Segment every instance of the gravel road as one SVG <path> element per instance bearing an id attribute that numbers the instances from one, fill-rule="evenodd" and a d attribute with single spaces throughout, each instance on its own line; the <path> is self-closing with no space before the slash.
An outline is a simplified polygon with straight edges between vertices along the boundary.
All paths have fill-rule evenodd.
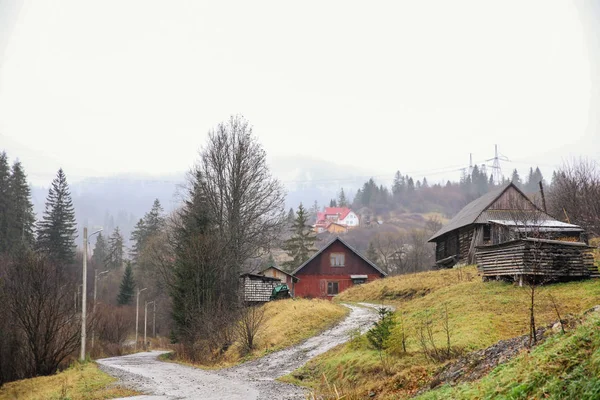
<path id="1" fill-rule="evenodd" d="M 348 340 L 350 330 L 358 328 L 364 333 L 378 317 L 373 308 L 345 305 L 351 309 L 350 314 L 340 323 L 334 327 L 297 345 L 242 364 L 232 368 L 215 371 L 207 371 L 174 363 L 159 361 L 156 357 L 166 352 L 156 351 L 138 353 L 126 356 L 102 359 L 97 361 L 101 369 L 119 379 L 121 384 L 149 394 L 132 398 L 138 400 L 206 399 L 252 400 L 257 399 L 306 399 L 305 389 L 292 385 L 279 382 L 275 380 L 303 365 L 312 358 Z"/>

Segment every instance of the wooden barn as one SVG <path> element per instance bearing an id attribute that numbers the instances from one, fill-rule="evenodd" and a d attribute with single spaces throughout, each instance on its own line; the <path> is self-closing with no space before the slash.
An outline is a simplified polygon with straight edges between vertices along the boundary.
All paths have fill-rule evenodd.
<path id="1" fill-rule="evenodd" d="M 270 301 L 270 297 L 274 288 L 281 283 L 280 279 L 272 277 L 256 274 L 247 273 L 240 275 L 240 284 L 242 288 L 242 301 L 249 303 L 266 302 Z"/>
<path id="2" fill-rule="evenodd" d="M 291 274 L 299 280 L 295 284 L 295 295 L 301 297 L 324 298 L 330 299 L 353 285 L 360 284 L 385 277 L 387 274 L 370 261 L 364 257 L 339 237 L 337 236 Z"/>
<path id="3" fill-rule="evenodd" d="M 436 265 L 440 267 L 451 267 L 457 263 L 472 264 L 476 262 L 476 254 L 478 246 L 498 244 L 521 238 L 535 236 L 542 238 L 576 242 L 585 241 L 585 233 L 581 227 L 556 220 L 536 206 L 516 185 L 510 183 L 478 198 L 467 205 L 443 227 L 428 240 L 436 244 Z"/>

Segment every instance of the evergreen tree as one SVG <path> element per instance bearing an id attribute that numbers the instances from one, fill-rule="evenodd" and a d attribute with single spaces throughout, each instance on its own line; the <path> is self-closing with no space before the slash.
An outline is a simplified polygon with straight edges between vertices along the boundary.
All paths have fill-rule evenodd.
<path id="1" fill-rule="evenodd" d="M 137 264 L 140 253 L 141 253 L 146 240 L 147 235 L 147 231 L 144 219 L 142 217 L 137 223 L 132 231 L 130 240 L 133 244 L 130 254 L 131 258 Z"/>
<path id="2" fill-rule="evenodd" d="M 34 232 L 35 218 L 31 196 L 31 191 L 27 181 L 25 173 L 20 162 L 16 161 L 13 165 L 12 169 L 12 173 L 9 180 L 10 216 L 8 230 L 9 233 L 7 238 L 11 249 L 15 249 L 25 247 L 31 248 L 34 243 Z"/>
<path id="3" fill-rule="evenodd" d="M 132 270 L 131 263 L 127 262 L 120 287 L 118 296 L 117 301 L 119 305 L 126 305 L 131 304 L 134 298 L 135 283 Z"/>
<path id="4" fill-rule="evenodd" d="M 74 210 L 69 189 L 64 172 L 61 167 L 58 172 L 56 177 L 53 181 L 46 200 L 44 215 L 38 227 L 37 245 L 40 250 L 48 255 L 51 260 L 60 263 L 68 264 L 74 261 L 76 248 L 75 241 L 77 231 Z"/>
<path id="5" fill-rule="evenodd" d="M 117 269 L 122 267 L 124 260 L 124 240 L 122 236 L 118 227 L 117 227 L 109 238 L 108 249 L 108 254 L 105 260 L 105 264 L 107 268 L 112 269 Z"/>
<path id="6" fill-rule="evenodd" d="M 337 207 L 337 204 L 336 199 L 331 199 L 329 205 L 329 207 Z"/>
<path id="7" fill-rule="evenodd" d="M 424 188 L 428 188 L 429 186 L 428 182 L 425 176 L 422 183 L 422 187 Z"/>
<path id="8" fill-rule="evenodd" d="M 282 248 L 293 260 L 284 263 L 281 265 L 290 271 L 301 265 L 303 263 L 310 258 L 311 254 L 315 251 L 314 244 L 316 240 L 316 235 L 311 226 L 307 224 L 308 216 L 306 211 L 301 202 L 296 213 L 296 218 L 291 229 L 292 237 L 284 242 Z"/>
<path id="9" fill-rule="evenodd" d="M 401 197 L 404 191 L 405 185 L 405 180 L 404 176 L 401 175 L 400 171 L 396 171 L 392 187 L 392 193 L 395 198 L 397 198 Z"/>
<path id="10" fill-rule="evenodd" d="M 294 224 L 293 223 L 295 218 L 295 214 L 293 209 L 291 206 L 290 209 L 288 213 L 287 220 L 288 225 Z"/>
<path id="11" fill-rule="evenodd" d="M 348 207 L 348 202 L 343 188 L 341 188 L 341 190 L 339 194 L 337 203 L 339 207 Z"/>
<path id="12" fill-rule="evenodd" d="M 5 152 L 1 152 L 0 155 L 0 254 L 9 251 L 9 221 L 11 213 L 10 206 L 10 172 L 8 158 Z"/>
<path id="13" fill-rule="evenodd" d="M 165 228 L 165 222 L 164 211 L 158 199 L 155 199 L 151 210 L 145 214 L 143 218 L 139 220 L 132 232 L 131 239 L 134 244 L 131 253 L 133 260 L 137 263 L 139 255 L 143 250 L 144 247 L 147 243 L 148 239 L 157 235 Z"/>
<path id="14" fill-rule="evenodd" d="M 518 173 L 517 169 L 514 169 L 512 173 L 511 180 L 511 182 L 518 186 L 519 187 L 521 187 L 522 184 L 521 179 Z"/>
<path id="15" fill-rule="evenodd" d="M 108 255 L 108 245 L 102 233 L 99 233 L 97 237 L 92 257 L 91 256 L 92 261 L 96 267 L 105 266 L 105 262 Z"/>

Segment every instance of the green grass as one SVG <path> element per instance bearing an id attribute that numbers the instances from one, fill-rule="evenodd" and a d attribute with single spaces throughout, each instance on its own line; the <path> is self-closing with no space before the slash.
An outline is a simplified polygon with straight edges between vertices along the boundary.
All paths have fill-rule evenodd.
<path id="1" fill-rule="evenodd" d="M 82 400 L 97 400 L 133 396 L 141 393 L 114 385 L 116 379 L 99 370 L 95 363 L 89 362 L 83 364 L 75 363 L 67 369 L 51 376 L 39 377 L 7 383 L 0 390 L 0 400 Z"/>
<path id="2" fill-rule="evenodd" d="M 407 353 L 402 352 L 400 327 L 393 331 L 385 361 L 388 366 L 385 372 L 378 352 L 370 349 L 365 340 L 340 346 L 312 361 L 303 368 L 289 375 L 285 380 L 322 390 L 330 384 L 344 389 L 348 399 L 360 398 L 371 392 L 377 393 L 379 398 L 402 398 L 411 396 L 424 382 L 428 381 L 439 365 L 429 360 L 423 355 L 418 339 L 418 327 L 428 320 L 432 323 L 435 343 L 439 348 L 444 346 L 446 338 L 442 328 L 443 310 L 447 306 L 451 337 L 451 345 L 454 350 L 466 352 L 487 347 L 501 340 L 525 334 L 528 330 L 529 289 L 502 282 L 482 282 L 474 267 L 465 267 L 459 270 L 453 269 L 414 274 L 389 278 L 353 288 L 339 295 L 337 301 L 386 303 L 396 306 L 396 317 L 403 320 L 407 337 Z M 559 303 L 562 316 L 579 313 L 600 303 L 600 283 L 596 279 L 576 282 L 554 284 L 540 287 L 537 294 L 536 311 L 537 325 L 541 326 L 558 320 L 549 298 L 550 293 Z"/>
<path id="3" fill-rule="evenodd" d="M 575 399 L 579 400 L 600 398 L 600 320 L 596 314 L 573 331 L 553 336 L 529 353 L 524 353 L 506 364 L 498 367 L 488 375 L 477 382 L 459 385 L 453 388 L 447 386 L 417 397 L 422 400 L 447 399 L 538 399 L 546 398 L 559 399 Z"/>

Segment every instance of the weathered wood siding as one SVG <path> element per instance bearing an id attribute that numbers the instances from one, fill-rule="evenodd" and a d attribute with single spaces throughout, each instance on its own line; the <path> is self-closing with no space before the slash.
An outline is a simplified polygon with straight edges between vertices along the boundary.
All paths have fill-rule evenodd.
<path id="1" fill-rule="evenodd" d="M 536 210 L 535 206 L 526 198 L 522 195 L 513 187 L 509 187 L 503 194 L 490 205 L 487 209 L 492 210 Z"/>
<path id="2" fill-rule="evenodd" d="M 503 276 L 540 275 L 554 278 L 563 277 L 589 277 L 596 269 L 591 256 L 591 248 L 582 243 L 563 242 L 550 240 L 521 239 L 494 245 L 477 247 L 476 258 L 478 266 L 484 277 Z"/>
<path id="3" fill-rule="evenodd" d="M 471 246 L 475 229 L 473 225 L 462 228 L 459 229 L 459 244 L 460 250 L 459 261 L 469 263 L 469 253 Z"/>
<path id="4" fill-rule="evenodd" d="M 248 302 L 268 302 L 272 293 L 273 288 L 282 283 L 279 281 L 270 281 L 272 280 L 265 281 L 258 279 L 253 279 L 247 276 L 242 278 L 241 278 L 243 286 L 243 301 Z"/>
<path id="5" fill-rule="evenodd" d="M 451 231 L 446 235 L 441 238 L 436 243 L 436 261 L 438 261 L 454 255 L 459 255 L 459 236 L 458 231 Z"/>

